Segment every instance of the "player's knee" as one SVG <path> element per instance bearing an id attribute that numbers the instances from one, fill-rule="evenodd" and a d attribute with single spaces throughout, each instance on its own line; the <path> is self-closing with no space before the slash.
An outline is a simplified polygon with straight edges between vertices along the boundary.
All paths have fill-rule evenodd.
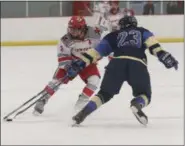
<path id="1" fill-rule="evenodd" d="M 89 84 L 97 87 L 100 81 L 100 80 L 99 76 L 95 75 L 92 76 L 90 76 L 87 80 L 88 85 Z"/>
<path id="2" fill-rule="evenodd" d="M 102 90 L 100 90 L 97 94 L 97 96 L 101 99 L 102 103 L 106 103 L 107 102 L 112 98 L 113 98 L 113 95 L 109 94 L 109 93 Z"/>
<path id="3" fill-rule="evenodd" d="M 54 79 L 48 83 L 48 85 L 50 88 L 54 88 L 57 83 L 58 85 L 59 81 L 58 80 Z"/>
<path id="4" fill-rule="evenodd" d="M 100 80 L 98 76 L 94 75 L 92 76 L 90 76 L 87 80 L 87 84 L 83 90 L 83 94 L 88 97 L 90 97 L 94 94 L 95 90 L 99 87 L 98 86 Z"/>
<path id="5" fill-rule="evenodd" d="M 53 81 L 55 80 L 58 81 L 63 79 L 61 78 L 64 78 L 66 74 L 66 71 L 63 69 L 62 68 L 58 68 L 53 77 Z M 69 78 L 65 78 L 67 79 L 63 80 L 63 83 L 66 84 L 71 80 Z"/>
<path id="6" fill-rule="evenodd" d="M 45 89 L 50 95 L 52 95 L 58 90 L 58 86 L 57 88 L 56 85 L 57 83 L 58 85 L 59 81 L 54 79 L 53 80 L 49 82 Z"/>

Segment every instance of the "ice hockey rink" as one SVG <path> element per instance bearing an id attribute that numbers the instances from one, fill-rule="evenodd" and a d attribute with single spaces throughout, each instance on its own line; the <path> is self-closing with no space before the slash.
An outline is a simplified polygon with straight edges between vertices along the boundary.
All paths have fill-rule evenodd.
<path id="1" fill-rule="evenodd" d="M 121 94 L 115 96 L 110 102 L 103 106 L 86 119 L 81 127 L 71 127 L 71 119 L 73 115 L 73 107 L 81 91 L 85 84 L 78 77 L 72 82 L 67 85 L 62 85 L 57 93 L 52 98 L 46 107 L 45 112 L 42 116 L 36 117 L 32 115 L 32 108 L 25 112 L 24 114 L 17 117 L 14 122 L 8 123 L 1 120 L 1 145 L 8 145 L 73 145 L 139 145 L 183 145 L 184 123 L 184 97 L 183 99 L 184 81 L 184 43 L 167 43 L 162 45 L 165 49 L 173 54 L 179 60 L 179 70 L 175 71 L 174 69 L 168 70 L 153 56 L 151 56 L 147 51 L 148 59 L 148 67 L 151 75 L 152 91 L 152 100 L 150 105 L 144 109 L 149 119 L 149 123 L 147 127 L 142 126 L 135 118 L 130 109 L 130 100 L 133 99 L 131 89 L 125 82 L 120 93 Z M 57 66 L 56 46 L 36 46 L 34 47 L 1 47 L 1 118 L 21 104 L 42 90 L 46 84 L 50 81 Z M 103 77 L 104 68 L 108 62 L 107 58 L 105 58 L 99 62 L 99 68 Z"/>

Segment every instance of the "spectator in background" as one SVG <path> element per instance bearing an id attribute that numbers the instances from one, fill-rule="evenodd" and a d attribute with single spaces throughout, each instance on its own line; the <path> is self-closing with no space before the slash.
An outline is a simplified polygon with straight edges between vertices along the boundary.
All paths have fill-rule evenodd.
<path id="1" fill-rule="evenodd" d="M 144 6 L 143 11 L 143 15 L 154 15 L 154 8 L 155 10 L 154 5 L 152 1 L 147 1 L 147 2 Z"/>
<path id="2" fill-rule="evenodd" d="M 178 14 L 178 5 L 176 1 L 170 1 L 169 3 L 168 1 L 167 8 L 167 14 Z"/>
<path id="3" fill-rule="evenodd" d="M 91 16 L 91 14 L 88 10 L 87 8 L 89 8 L 90 10 L 91 6 L 91 2 L 89 1 L 73 1 L 73 15 L 89 16 Z"/>
<path id="4" fill-rule="evenodd" d="M 184 14 L 184 1 L 177 1 L 178 9 L 178 14 Z"/>

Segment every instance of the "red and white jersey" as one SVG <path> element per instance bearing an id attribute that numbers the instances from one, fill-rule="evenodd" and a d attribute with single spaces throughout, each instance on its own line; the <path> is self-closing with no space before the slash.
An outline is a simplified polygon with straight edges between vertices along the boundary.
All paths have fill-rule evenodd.
<path id="1" fill-rule="evenodd" d="M 122 9 L 119 8 L 118 12 L 115 14 L 111 13 L 111 8 L 109 4 L 110 3 L 104 2 L 102 2 L 97 5 L 96 4 L 95 11 L 95 15 L 97 19 L 96 20 L 96 24 L 98 27 L 103 29 L 104 31 L 104 35 L 103 33 L 102 37 L 109 33 L 113 31 L 115 31 L 119 29 L 119 25 L 118 24 L 120 19 L 125 15 L 134 15 L 134 11 L 131 9 L 124 8 Z M 109 56 L 109 59 L 112 59 L 113 55 L 113 53 L 112 52 Z"/>
<path id="2" fill-rule="evenodd" d="M 118 29 L 118 23 L 120 19 L 124 16 L 124 9 L 119 9 L 119 10 L 116 14 L 112 14 L 110 11 L 110 5 L 107 3 L 99 3 L 95 8 L 96 16 L 95 14 L 96 18 L 96 25 L 104 28 L 105 31 L 109 31 L 110 32 L 114 31 Z"/>
<path id="3" fill-rule="evenodd" d="M 60 40 L 59 44 L 58 45 L 58 54 L 57 52 L 59 65 L 60 68 L 64 68 L 66 66 L 64 65 L 70 64 L 73 59 L 76 59 L 80 57 L 81 55 L 81 53 L 85 52 L 90 49 L 95 48 L 100 41 L 101 33 L 101 31 L 89 26 L 88 25 L 88 30 L 86 35 L 84 39 L 85 40 L 78 40 L 71 38 L 72 37 L 68 34 L 65 34 Z"/>
<path id="4" fill-rule="evenodd" d="M 97 27 L 98 27 L 105 31 L 104 32 L 102 36 L 102 37 L 111 32 L 119 29 L 119 28 L 118 24 L 120 19 L 124 16 L 124 10 L 126 9 L 119 9 L 119 10 L 116 14 L 112 14 L 110 11 L 110 5 L 108 3 L 102 2 L 103 3 L 99 3 L 95 8 L 96 16 L 95 14 L 96 18 L 96 23 L 95 23 Z M 112 53 L 108 56 L 109 60 L 113 59 L 112 58 L 114 53 Z"/>
<path id="5" fill-rule="evenodd" d="M 118 25 L 119 21 L 124 15 L 124 9 L 120 9 L 116 14 L 113 14 L 109 12 L 107 14 L 107 19 L 109 22 L 109 26 L 110 24 L 111 31 L 114 31 L 119 29 Z"/>

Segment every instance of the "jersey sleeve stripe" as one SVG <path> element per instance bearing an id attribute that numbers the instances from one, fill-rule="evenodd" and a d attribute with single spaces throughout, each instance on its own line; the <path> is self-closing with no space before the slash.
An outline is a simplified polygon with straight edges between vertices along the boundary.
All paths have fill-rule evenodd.
<path id="1" fill-rule="evenodd" d="M 57 53 L 59 54 L 56 56 L 61 57 L 68 57 L 70 55 L 68 54 Z"/>
<path id="2" fill-rule="evenodd" d="M 161 50 L 162 50 L 160 44 L 158 43 L 156 44 L 155 44 L 149 47 L 149 50 L 152 55 L 156 55 L 157 52 Z"/>
<path id="3" fill-rule="evenodd" d="M 148 48 L 153 45 L 159 43 L 157 39 L 153 36 L 151 37 L 150 37 L 145 41 L 145 45 L 146 44 Z"/>
<path id="4" fill-rule="evenodd" d="M 62 62 L 59 62 L 59 66 L 60 68 L 65 66 L 67 64 L 71 63 L 71 61 L 66 61 Z"/>
<path id="5" fill-rule="evenodd" d="M 58 62 L 69 61 L 73 60 L 72 59 L 72 57 L 59 57 L 58 60 Z"/>

